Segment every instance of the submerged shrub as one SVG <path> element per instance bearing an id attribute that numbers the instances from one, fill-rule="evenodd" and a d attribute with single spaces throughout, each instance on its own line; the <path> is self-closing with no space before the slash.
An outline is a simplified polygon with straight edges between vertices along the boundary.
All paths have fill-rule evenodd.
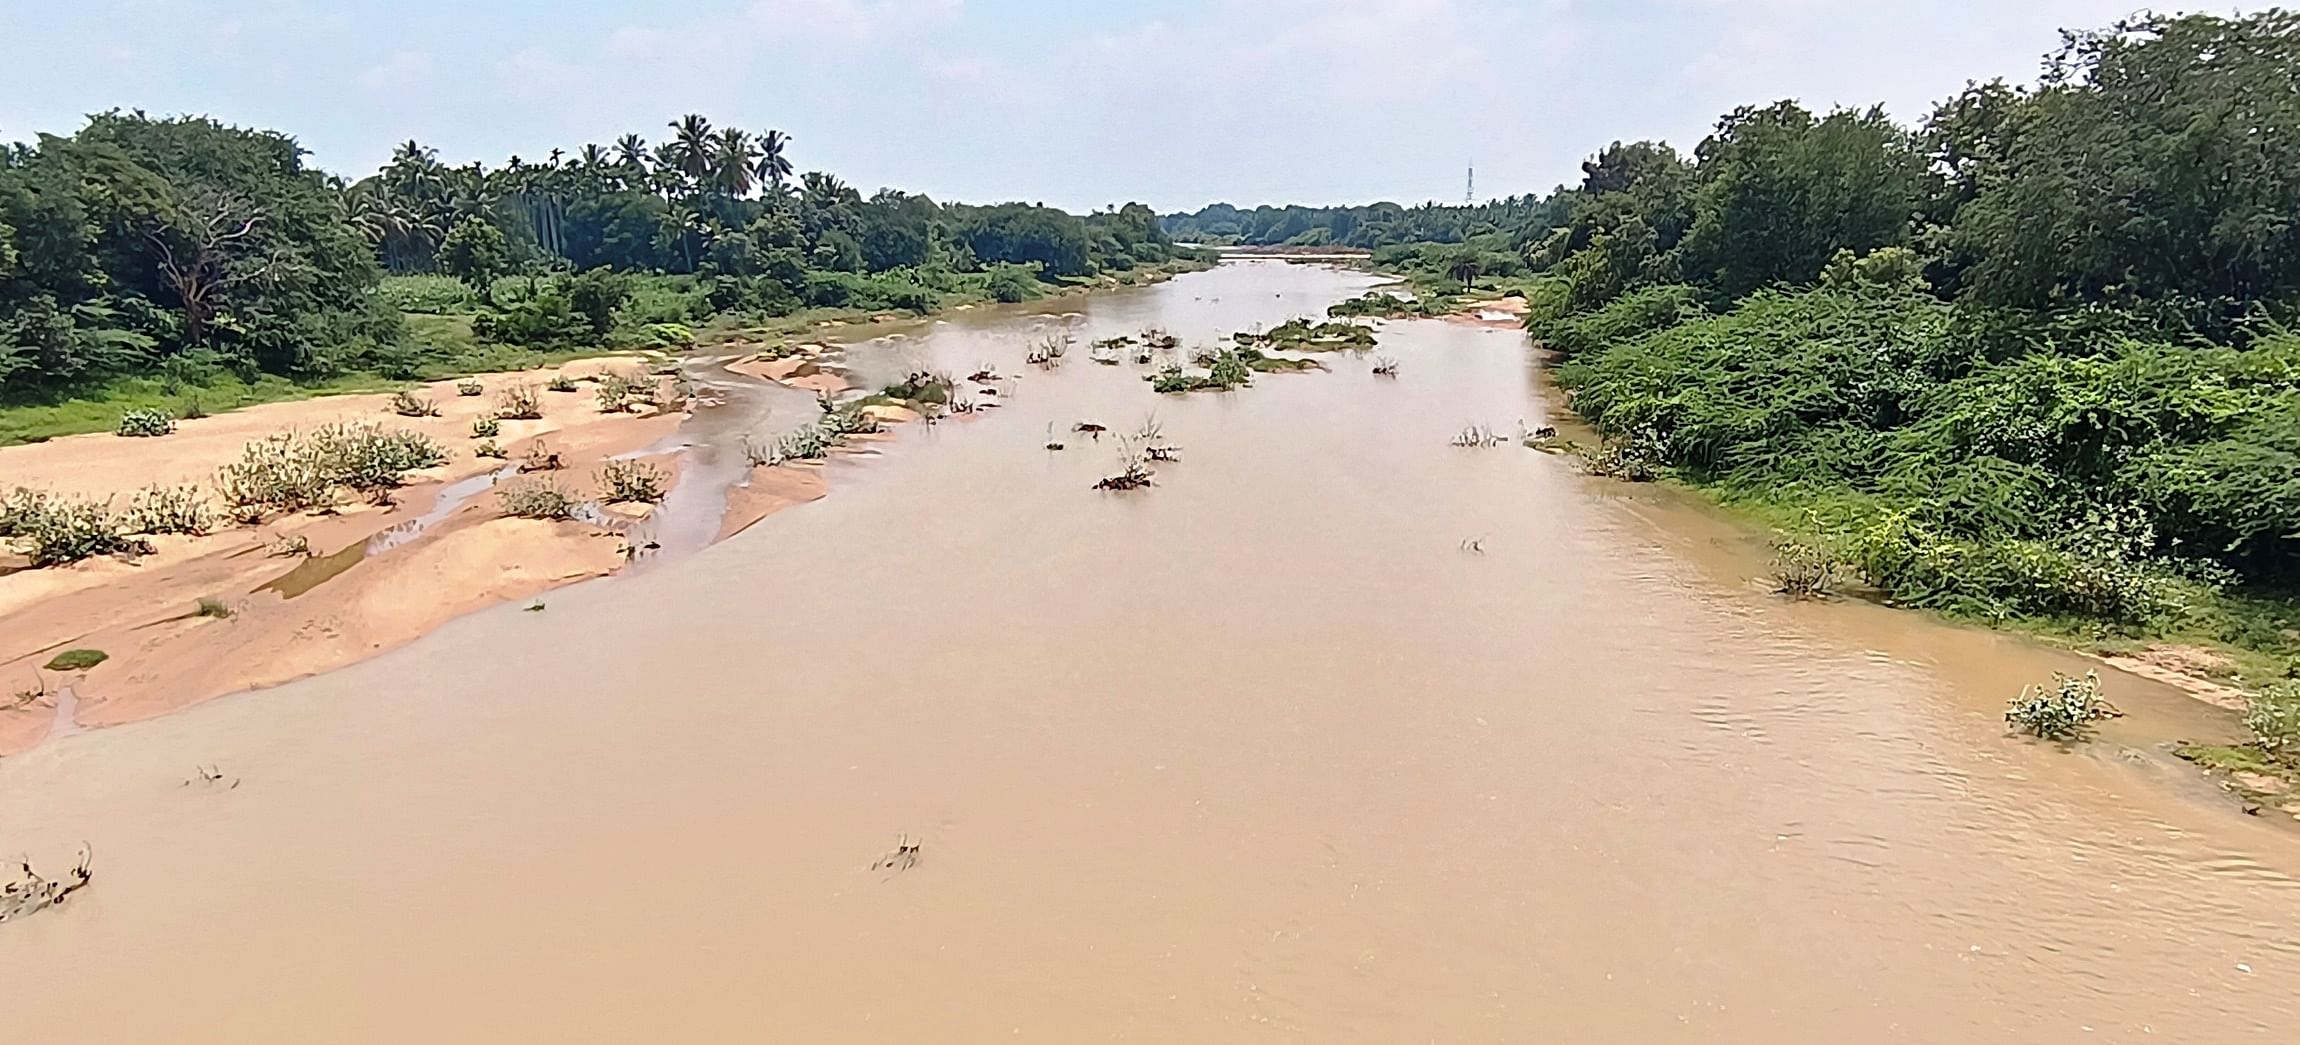
<path id="1" fill-rule="evenodd" d="M 627 460 L 608 460 L 601 465 L 597 476 L 606 502 L 659 503 L 665 495 L 670 475 L 662 468 L 650 462 Z"/>
<path id="2" fill-rule="evenodd" d="M 216 522 L 216 514 L 208 495 L 195 485 L 169 486 L 154 484 L 136 493 L 120 516 L 122 528 L 130 534 L 166 534 L 203 535 L 212 531 Z"/>
<path id="3" fill-rule="evenodd" d="M 1842 562 L 1833 549 L 1814 541 L 1801 538 L 1785 538 L 1775 543 L 1771 571 L 1777 593 L 1803 598 L 1828 596 L 1833 593 Z"/>
<path id="4" fill-rule="evenodd" d="M 2094 721 L 2116 716 L 2118 712 L 2101 697 L 2097 673 L 2089 672 L 2079 679 L 2056 672 L 2051 686 L 2028 686 L 2010 705 L 2005 715 L 2008 725 L 2042 739 L 2068 740 L 2080 738 Z"/>
<path id="5" fill-rule="evenodd" d="M 554 520 L 566 519 L 572 516 L 576 503 L 563 487 L 554 482 L 537 479 L 519 479 L 502 484 L 496 491 L 502 511 L 507 515 L 520 518 Z"/>
<path id="6" fill-rule="evenodd" d="M 128 437 L 156 437 L 171 434 L 175 427 L 174 419 L 167 411 L 155 409 L 131 409 L 123 413 L 118 423 L 117 435 Z"/>

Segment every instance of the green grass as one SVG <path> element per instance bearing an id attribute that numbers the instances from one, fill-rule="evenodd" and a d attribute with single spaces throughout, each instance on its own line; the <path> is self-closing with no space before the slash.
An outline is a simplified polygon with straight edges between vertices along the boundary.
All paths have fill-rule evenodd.
<path id="1" fill-rule="evenodd" d="M 289 401 L 336 394 L 381 391 L 399 384 L 373 374 L 348 374 L 310 383 L 265 374 L 252 383 L 227 375 L 203 385 L 172 385 L 154 377 L 118 378 L 89 395 L 57 402 L 0 406 L 0 446 L 44 441 L 59 436 L 114 430 L 122 413 L 132 409 L 162 409 L 182 418 L 187 403 L 195 401 L 208 413 L 273 402 Z"/>

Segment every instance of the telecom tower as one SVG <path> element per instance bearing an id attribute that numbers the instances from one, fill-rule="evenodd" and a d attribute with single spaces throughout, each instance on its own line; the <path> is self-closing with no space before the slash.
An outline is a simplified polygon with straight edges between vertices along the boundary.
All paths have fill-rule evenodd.
<path id="1" fill-rule="evenodd" d="M 1474 161 L 1469 165 L 1465 185 L 1465 207 L 1475 207 L 1474 183 Z"/>

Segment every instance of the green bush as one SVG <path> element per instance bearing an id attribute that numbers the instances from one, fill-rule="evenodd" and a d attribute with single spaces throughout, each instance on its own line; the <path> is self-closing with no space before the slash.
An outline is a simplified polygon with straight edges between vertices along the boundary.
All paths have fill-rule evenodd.
<path id="1" fill-rule="evenodd" d="M 477 380 L 464 380 L 458 382 L 455 387 L 459 397 L 476 397 L 484 394 L 485 388 L 484 384 Z"/>
<path id="2" fill-rule="evenodd" d="M 2102 699 L 2097 674 L 2088 672 L 2082 679 L 2056 673 L 2052 685 L 2027 687 L 2009 706 L 2005 716 L 2009 726 L 2043 739 L 2069 740 L 2081 738 L 2095 720 L 2116 716 L 2116 710 Z"/>
<path id="3" fill-rule="evenodd" d="M 596 395 L 599 409 L 607 413 L 619 413 L 638 408 L 658 406 L 660 387 L 658 380 L 642 371 L 633 370 L 626 372 L 608 372 L 599 377 Z"/>
<path id="4" fill-rule="evenodd" d="M 388 407 L 399 416 L 415 418 L 439 416 L 441 411 L 437 403 L 410 390 L 401 390 L 393 394 Z"/>
<path id="5" fill-rule="evenodd" d="M 2257 743 L 2267 754 L 2288 766 L 2300 770 L 2300 682 L 2285 680 L 2271 684 L 2253 696 L 2244 719 L 2246 726 L 2254 733 Z"/>
<path id="6" fill-rule="evenodd" d="M 650 462 L 630 460 L 608 460 L 601 465 L 598 475 L 604 501 L 611 503 L 658 503 L 665 497 L 670 475 L 661 467 Z"/>
<path id="7" fill-rule="evenodd" d="M 494 415 L 499 419 L 514 420 L 533 420 L 542 418 L 541 400 L 531 384 L 517 384 L 498 391 Z M 553 386 L 556 391 L 559 380 L 555 376 Z M 566 390 L 573 390 L 571 382 Z"/>
<path id="8" fill-rule="evenodd" d="M 562 373 L 555 373 L 547 382 L 546 389 L 551 392 L 566 393 L 578 391 L 578 386 L 574 379 Z"/>
<path id="9" fill-rule="evenodd" d="M 504 513 L 512 517 L 533 519 L 556 520 L 571 518 L 577 505 L 564 488 L 551 481 L 531 479 L 518 479 L 500 485 L 497 489 L 498 500 Z"/>
<path id="10" fill-rule="evenodd" d="M 1017 303 L 1041 297 L 1043 285 L 1033 270 L 1020 265 L 1000 264 L 989 268 L 985 290 L 994 300 L 1005 303 Z"/>
<path id="11" fill-rule="evenodd" d="M 171 434 L 175 428 L 174 418 L 164 410 L 152 409 L 131 409 L 122 414 L 116 429 L 118 435 L 128 437 L 156 437 Z"/>
<path id="12" fill-rule="evenodd" d="M 1534 313 L 1528 315 L 1527 330 L 1564 358 L 1570 359 L 1705 315 L 1695 288 L 1679 285 L 1647 287 L 1615 299 L 1595 311 L 1553 319 Z"/>
<path id="13" fill-rule="evenodd" d="M 19 547 L 34 568 L 70 564 L 101 554 L 143 554 L 153 551 L 149 543 L 128 536 L 119 517 L 111 511 L 108 502 L 91 500 L 45 497 L 21 519 L 13 520 L 10 527 Z"/>
<path id="14" fill-rule="evenodd" d="M 127 533 L 203 535 L 212 531 L 216 523 L 216 515 L 209 496 L 196 485 L 168 486 L 154 484 L 136 493 L 120 516 L 121 526 Z"/>
<path id="15" fill-rule="evenodd" d="M 501 425 L 499 420 L 490 414 L 474 419 L 471 428 L 472 439 L 491 439 L 500 435 Z"/>
<path id="16" fill-rule="evenodd" d="M 385 276 L 377 287 L 377 296 L 396 311 L 446 314 L 469 312 L 476 306 L 477 300 L 470 288 L 460 280 L 444 275 L 421 274 Z"/>
<path id="17" fill-rule="evenodd" d="M 254 523 L 273 513 L 287 513 L 329 507 L 336 503 L 336 487 L 325 466 L 307 444 L 292 433 L 278 433 L 244 446 L 240 459 L 218 469 L 212 484 L 229 515 L 241 522 Z"/>

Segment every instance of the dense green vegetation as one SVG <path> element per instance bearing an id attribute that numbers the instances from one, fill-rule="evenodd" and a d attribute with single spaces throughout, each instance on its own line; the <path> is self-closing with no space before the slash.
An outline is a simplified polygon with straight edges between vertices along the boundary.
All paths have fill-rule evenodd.
<path id="1" fill-rule="evenodd" d="M 2300 667 L 2290 592 L 2300 577 L 2300 336 L 2287 330 L 2300 299 L 2300 17 L 2275 11 L 2243 18 L 2147 18 L 2069 37 L 2035 88 L 1973 85 L 1910 130 L 1873 111 L 1813 114 L 1787 103 L 1732 112 L 1689 158 L 1655 143 L 1610 146 L 1588 163 L 1557 227 L 1519 238 L 1533 310 L 1528 327 L 1564 360 L 1559 381 L 1613 449 L 1705 486 L 1825 545 L 1896 602 L 1998 621 L 2041 621 L 2099 637 L 2179 634 L 2245 648 L 2239 667 L 2254 686 Z"/>
<path id="2" fill-rule="evenodd" d="M 826 309 L 927 311 L 958 300 L 1023 300 L 1062 286 L 1124 281 L 1198 255 L 1174 247 L 1149 209 L 1137 203 L 1081 217 L 1039 205 L 955 206 L 889 189 L 866 197 L 824 172 L 794 173 L 783 134 L 716 127 L 698 115 L 673 121 L 669 140 L 653 148 L 636 135 L 535 161 L 448 166 L 416 141 L 402 144 L 381 171 L 351 183 L 306 166 L 293 138 L 207 120 L 114 112 L 95 115 L 79 133 L 0 147 L 0 441 L 111 427 L 125 409 L 205 409 L 384 381 L 540 362 L 544 355 L 608 345 L 662 347 L 685 343 L 706 319 L 738 324 Z"/>

